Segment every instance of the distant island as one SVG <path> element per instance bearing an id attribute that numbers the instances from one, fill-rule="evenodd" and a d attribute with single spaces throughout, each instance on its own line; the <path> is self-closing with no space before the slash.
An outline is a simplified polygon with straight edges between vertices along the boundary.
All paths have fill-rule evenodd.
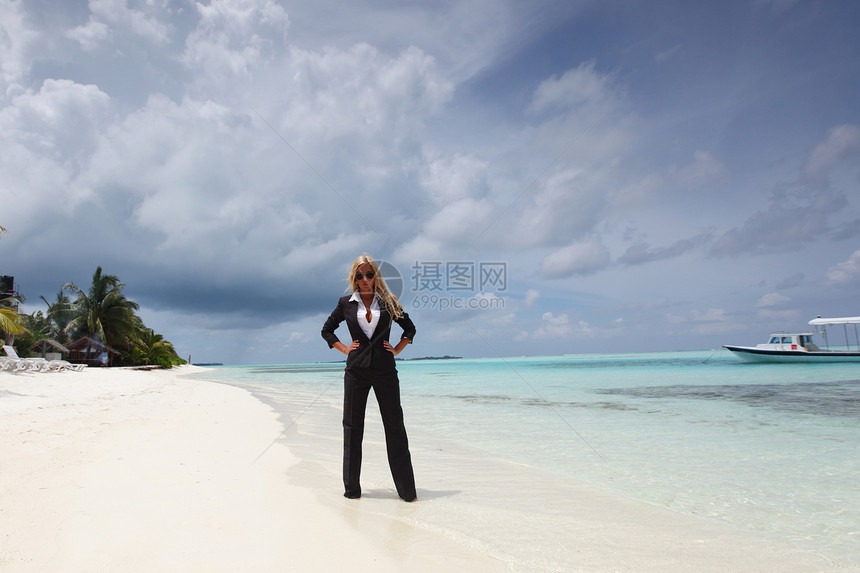
<path id="1" fill-rule="evenodd" d="M 445 355 L 440 357 L 430 356 L 414 358 L 407 358 L 403 359 L 398 357 L 396 360 L 445 360 L 462 359 L 462 357 Z"/>
<path id="2" fill-rule="evenodd" d="M 463 359 L 459 356 L 452 356 L 446 355 L 444 356 L 430 356 L 414 358 L 395 358 L 396 361 L 405 361 L 428 360 L 448 360 Z M 341 360 L 325 362 L 323 363 L 325 364 L 343 363 L 347 360 L 343 359 Z"/>
<path id="3" fill-rule="evenodd" d="M 208 367 L 213 366 L 223 366 L 223 364 L 218 362 L 214 362 L 210 363 L 193 363 L 194 366 Z"/>

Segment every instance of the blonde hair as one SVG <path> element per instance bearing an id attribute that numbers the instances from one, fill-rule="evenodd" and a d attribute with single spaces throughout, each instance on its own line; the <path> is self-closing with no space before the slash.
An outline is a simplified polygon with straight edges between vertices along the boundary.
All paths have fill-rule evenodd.
<path id="1" fill-rule="evenodd" d="M 348 290 L 354 290 L 356 287 L 356 276 L 359 266 L 365 264 L 370 265 L 375 275 L 373 283 L 375 294 L 380 297 L 387 307 L 393 319 L 398 319 L 402 317 L 404 313 L 403 308 L 396 296 L 390 292 L 380 272 L 379 266 L 375 260 L 370 255 L 364 254 L 355 259 L 347 278 L 349 285 Z"/>

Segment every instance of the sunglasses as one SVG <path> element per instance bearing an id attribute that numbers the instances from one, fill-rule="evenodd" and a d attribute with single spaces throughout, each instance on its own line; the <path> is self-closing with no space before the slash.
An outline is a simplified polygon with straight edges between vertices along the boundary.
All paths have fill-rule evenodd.
<path id="1" fill-rule="evenodd" d="M 375 276 L 375 273 L 371 271 L 363 274 L 359 272 L 355 276 L 355 280 L 357 281 L 361 280 L 366 277 L 369 280 L 373 280 Z"/>

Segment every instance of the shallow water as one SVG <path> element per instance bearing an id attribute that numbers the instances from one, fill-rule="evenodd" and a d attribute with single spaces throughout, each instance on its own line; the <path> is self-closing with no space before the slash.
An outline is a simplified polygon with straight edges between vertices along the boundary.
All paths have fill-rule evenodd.
<path id="1" fill-rule="evenodd" d="M 860 472 L 860 367 L 854 364 L 774 365 L 743 363 L 724 351 L 398 362 L 402 392 L 420 497 L 458 495 L 458 503 L 444 506 L 449 514 L 421 524 L 500 556 L 512 563 L 531 563 L 537 570 L 563 570 L 566 565 L 549 516 L 559 483 L 578 479 L 636 500 L 774 536 L 860 568 L 860 489 L 857 478 Z M 303 459 L 333 476 L 327 487 L 339 488 L 342 363 L 213 368 L 201 377 L 246 387 L 277 410 L 288 429 L 281 438 Z M 543 472 L 546 491 L 529 481 L 531 491 L 500 510 L 492 497 L 509 494 L 513 484 L 496 491 L 486 483 L 494 477 L 492 466 Z M 536 528 L 529 539 L 480 532 L 482 523 L 511 518 L 498 512 L 513 512 Z M 368 406 L 365 460 L 384 457 L 381 425 L 372 399 Z M 362 478 L 366 497 L 385 497 L 392 488 L 383 462 L 368 467 Z M 446 490 L 445 479 L 456 474 L 457 490 Z M 541 506 L 541 517 L 531 517 L 535 505 Z M 508 482 L 520 478 L 505 472 Z M 517 543 L 524 548 L 516 550 L 506 547 Z M 474 478 L 474 488 L 462 487 Z"/>

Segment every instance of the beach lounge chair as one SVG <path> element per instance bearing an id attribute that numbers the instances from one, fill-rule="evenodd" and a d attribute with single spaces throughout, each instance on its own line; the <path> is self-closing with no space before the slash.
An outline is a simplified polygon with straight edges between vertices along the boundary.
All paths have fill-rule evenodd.
<path id="1" fill-rule="evenodd" d="M 23 361 L 27 364 L 30 371 L 36 372 L 47 371 L 48 369 L 48 361 L 44 359 L 40 358 L 24 358 Z"/>
<path id="2" fill-rule="evenodd" d="M 48 366 L 51 371 L 63 371 L 67 370 L 76 371 L 81 371 L 87 366 L 84 364 L 74 364 L 69 362 L 65 360 L 52 360 L 48 362 Z"/>
<path id="3" fill-rule="evenodd" d="M 3 350 L 7 357 L 12 358 L 17 360 L 21 360 L 14 348 L 10 345 L 3 345 Z"/>
<path id="4" fill-rule="evenodd" d="M 15 372 L 28 369 L 29 367 L 23 360 L 11 358 L 7 356 L 0 356 L 0 371 Z"/>
<path id="5" fill-rule="evenodd" d="M 31 365 L 17 355 L 17 353 L 12 346 L 4 345 L 3 350 L 6 356 L 3 357 L 2 366 L 3 371 L 15 372 L 29 370 Z"/>
<path id="6" fill-rule="evenodd" d="M 43 358 L 20 358 L 15 350 L 13 346 L 4 345 L 3 349 L 7 357 L 7 360 L 14 364 L 14 370 L 10 364 L 8 370 L 13 372 L 24 371 L 43 372 L 68 370 L 81 371 L 85 365 L 80 365 L 72 364 L 64 360 L 53 360 L 49 361 Z M 3 369 L 7 370 L 7 366 L 4 362 Z"/>

